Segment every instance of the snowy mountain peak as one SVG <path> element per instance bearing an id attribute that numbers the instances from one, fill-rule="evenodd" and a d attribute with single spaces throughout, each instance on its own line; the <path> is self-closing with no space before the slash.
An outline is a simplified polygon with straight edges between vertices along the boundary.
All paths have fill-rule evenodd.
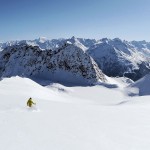
<path id="1" fill-rule="evenodd" d="M 150 72 L 150 45 L 149 43 L 145 44 L 142 44 L 138 42 L 131 42 L 123 41 L 117 38 L 116 38 L 112 40 L 106 38 L 104 39 L 103 39 L 88 49 L 88 54 L 95 60 L 99 67 L 106 75 L 111 76 L 125 76 L 132 79 L 134 81 L 139 79 L 145 75 L 146 74 Z"/>
<path id="2" fill-rule="evenodd" d="M 71 37 L 72 40 L 76 40 L 76 37 L 74 36 Z"/>
<path id="3" fill-rule="evenodd" d="M 43 51 L 36 46 L 31 46 L 23 44 L 21 45 L 17 45 L 9 47 L 3 50 L 0 54 L 0 77 L 9 77 L 19 75 L 19 76 L 23 76 L 31 78 L 35 80 L 46 80 L 63 83 L 64 84 L 82 85 L 89 84 L 93 84 L 99 81 L 104 82 L 106 81 L 105 75 L 102 72 L 92 58 L 81 49 L 73 44 L 66 44 L 64 45 L 60 48 L 56 50 L 51 50 Z"/>
<path id="4" fill-rule="evenodd" d="M 108 43 L 109 39 L 107 38 L 103 38 L 99 41 L 106 43 Z"/>
<path id="5" fill-rule="evenodd" d="M 87 50 L 87 47 L 82 44 L 79 40 L 80 39 L 76 38 L 74 36 L 70 39 L 67 40 L 71 42 L 71 43 L 85 51 Z"/>
<path id="6" fill-rule="evenodd" d="M 39 37 L 37 41 L 41 43 L 45 43 L 48 39 L 45 37 Z"/>
<path id="7" fill-rule="evenodd" d="M 114 38 L 113 41 L 116 42 L 122 42 L 120 43 L 124 42 L 119 38 Z"/>

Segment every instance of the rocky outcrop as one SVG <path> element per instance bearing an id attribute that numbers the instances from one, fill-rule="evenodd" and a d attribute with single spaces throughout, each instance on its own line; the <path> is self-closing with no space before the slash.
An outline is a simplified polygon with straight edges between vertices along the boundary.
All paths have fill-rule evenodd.
<path id="1" fill-rule="evenodd" d="M 66 43 L 65 45 L 60 48 L 56 50 L 48 50 L 44 51 L 39 48 L 40 47 L 25 45 L 25 44 L 8 47 L 3 50 L 0 54 L 0 76 L 3 77 L 9 77 L 19 75 L 19 76 L 23 76 L 35 79 L 50 80 L 55 82 L 68 83 L 77 85 L 84 84 L 92 84 L 98 81 L 104 82 L 106 81 L 105 76 L 99 68 L 93 59 L 81 49 L 75 45 Z"/>

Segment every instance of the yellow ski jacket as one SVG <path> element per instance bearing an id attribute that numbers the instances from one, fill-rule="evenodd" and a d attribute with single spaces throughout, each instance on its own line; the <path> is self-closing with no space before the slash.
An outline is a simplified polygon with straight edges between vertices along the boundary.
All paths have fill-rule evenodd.
<path id="1" fill-rule="evenodd" d="M 29 100 L 27 102 L 27 106 L 32 107 L 32 104 L 36 105 L 34 104 L 37 104 L 33 102 L 31 98 L 29 98 Z"/>

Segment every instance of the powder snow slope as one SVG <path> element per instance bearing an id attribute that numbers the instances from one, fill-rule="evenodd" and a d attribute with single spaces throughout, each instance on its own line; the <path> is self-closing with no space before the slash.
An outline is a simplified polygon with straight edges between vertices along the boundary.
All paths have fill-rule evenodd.
<path id="1" fill-rule="evenodd" d="M 111 94 L 111 89 L 96 86 L 92 89 L 91 93 L 99 95 L 99 99 L 97 96 L 96 103 L 93 98 L 88 100 L 69 95 L 65 96 L 62 91 L 55 91 L 54 89 L 42 87 L 29 79 L 17 77 L 13 77 L 8 79 L 3 79 L 0 83 L 0 94 L 1 98 L 0 103 L 0 146 L 2 150 L 46 150 L 50 149 L 55 150 L 84 150 L 82 149 L 91 150 L 108 150 L 112 149 L 117 150 L 150 150 L 150 128 L 149 124 L 150 104 L 149 100 L 150 96 L 144 97 L 136 97 L 132 98 L 126 97 L 120 97 L 118 93 Z M 31 95 L 37 104 L 35 108 L 31 109 L 26 107 L 26 101 Z M 76 87 L 76 90 L 83 92 L 83 96 L 87 94 L 86 87 L 80 88 Z M 101 103 L 101 99 L 105 99 L 108 103 L 105 105 Z M 116 103 L 112 103 L 109 99 L 115 95 L 117 97 L 111 100 Z M 74 89 L 67 87 L 69 92 L 74 91 Z M 114 101 L 120 98 L 120 102 Z"/>

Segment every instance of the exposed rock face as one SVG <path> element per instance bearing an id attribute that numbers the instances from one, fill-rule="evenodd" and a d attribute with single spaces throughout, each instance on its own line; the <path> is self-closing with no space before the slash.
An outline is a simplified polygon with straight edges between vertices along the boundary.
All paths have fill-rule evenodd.
<path id="1" fill-rule="evenodd" d="M 5 48 L 0 54 L 0 76 L 3 77 L 9 77 L 19 75 L 19 76 L 23 76 L 31 78 L 42 79 L 65 83 L 79 84 L 92 84 L 98 81 L 106 82 L 105 76 L 91 57 L 78 47 L 72 44 L 66 44 L 60 48 L 56 50 L 48 50 L 44 51 L 39 48 L 40 47 L 26 45 L 22 44 L 24 45 L 18 45 Z"/>

